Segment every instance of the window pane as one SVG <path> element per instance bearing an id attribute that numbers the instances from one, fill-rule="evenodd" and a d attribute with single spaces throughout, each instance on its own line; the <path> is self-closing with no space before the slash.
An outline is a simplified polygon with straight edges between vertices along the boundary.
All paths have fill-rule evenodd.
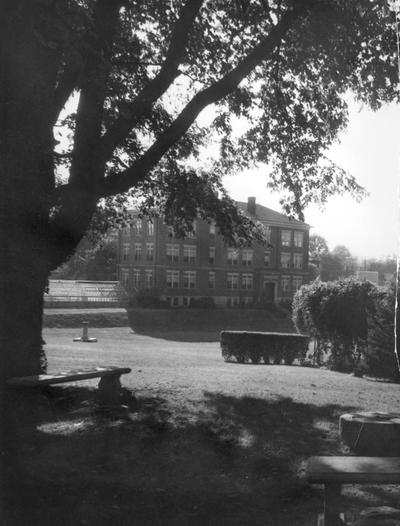
<path id="1" fill-rule="evenodd" d="M 298 248 L 302 248 L 303 247 L 304 233 L 300 231 L 295 231 L 294 234 L 294 246 Z"/>
<path id="2" fill-rule="evenodd" d="M 289 268 L 290 266 L 291 257 L 290 253 L 281 253 L 281 267 L 285 268 Z"/>
<path id="3" fill-rule="evenodd" d="M 291 246 L 291 231 L 286 230 L 282 230 L 281 235 L 281 245 L 284 246 Z"/>

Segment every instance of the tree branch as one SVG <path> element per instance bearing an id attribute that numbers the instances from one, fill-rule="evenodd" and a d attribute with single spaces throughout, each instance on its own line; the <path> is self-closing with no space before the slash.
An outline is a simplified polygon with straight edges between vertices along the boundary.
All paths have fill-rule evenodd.
<path id="1" fill-rule="evenodd" d="M 305 1 L 295 3 L 293 8 L 286 11 L 277 25 L 272 28 L 268 36 L 253 49 L 242 62 L 217 82 L 205 89 L 197 93 L 171 125 L 166 129 L 146 152 L 126 170 L 117 174 L 111 175 L 103 180 L 97 188 L 98 198 L 124 192 L 144 179 L 148 173 L 159 161 L 172 145 L 176 143 L 186 132 L 203 109 L 207 106 L 220 100 L 226 96 L 259 64 L 264 61 L 279 44 L 294 22 L 307 14 L 314 1 Z"/>
<path id="2" fill-rule="evenodd" d="M 93 12 L 93 24 L 92 33 L 89 39 L 88 54 L 84 67 L 82 71 L 80 96 L 77 113 L 74 147 L 69 182 L 73 185 L 82 185 L 89 189 L 95 185 L 96 180 L 100 179 L 104 173 L 104 165 L 100 157 L 100 144 L 103 109 L 107 83 L 111 66 L 110 61 L 115 34 L 119 16 L 119 11 L 121 0 L 97 0 Z"/>
<path id="3" fill-rule="evenodd" d="M 111 66 L 110 61 L 113 43 L 119 16 L 120 0 L 97 0 L 93 10 L 92 27 L 88 28 L 88 55 L 81 73 L 81 91 L 77 114 L 75 137 L 68 187 L 69 191 L 62 195 L 57 204 L 59 208 L 49 223 L 47 233 L 47 240 L 49 247 L 49 265 L 53 268 L 71 254 L 86 231 L 96 207 L 97 199 L 95 190 L 97 181 L 104 176 L 104 167 L 99 156 L 103 109 L 107 83 Z"/>
<path id="4" fill-rule="evenodd" d="M 138 94 L 133 103 L 124 108 L 124 114 L 120 116 L 108 131 L 102 138 L 102 155 L 104 161 L 108 160 L 116 147 L 129 133 L 134 127 L 140 118 L 151 110 L 153 104 L 168 88 L 179 74 L 179 66 L 184 56 L 191 28 L 196 17 L 201 7 L 203 0 L 187 0 L 181 11 L 179 18 L 175 24 L 165 59 L 157 76 Z"/>

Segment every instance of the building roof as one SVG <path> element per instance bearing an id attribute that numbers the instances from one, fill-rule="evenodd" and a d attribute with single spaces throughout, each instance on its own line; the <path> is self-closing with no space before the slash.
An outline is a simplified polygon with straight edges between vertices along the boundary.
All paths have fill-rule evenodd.
<path id="1" fill-rule="evenodd" d="M 307 228 L 311 228 L 307 223 L 294 219 L 292 219 L 285 215 L 262 205 L 256 203 L 256 212 L 254 217 L 260 221 L 270 223 L 278 223 L 287 225 L 296 226 Z M 236 202 L 237 206 L 243 211 L 248 214 L 248 203 L 244 202 Z"/>

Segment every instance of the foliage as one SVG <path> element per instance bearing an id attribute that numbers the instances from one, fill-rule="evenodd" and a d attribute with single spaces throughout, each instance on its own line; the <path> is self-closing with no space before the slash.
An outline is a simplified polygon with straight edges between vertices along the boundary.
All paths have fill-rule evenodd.
<path id="1" fill-rule="evenodd" d="M 368 336 L 368 325 L 370 316 L 374 313 L 377 289 L 372 283 L 366 281 L 362 282 L 350 279 L 325 283 L 317 280 L 309 285 L 303 286 L 296 294 L 293 301 L 293 320 L 297 329 L 302 333 L 306 333 L 318 340 L 321 345 L 330 351 L 331 367 L 338 370 L 351 370 L 357 367 L 365 350 L 366 343 Z"/>
<path id="2" fill-rule="evenodd" d="M 50 195 L 51 226 L 56 234 L 72 211 L 81 216 L 84 232 L 93 213 L 93 202 L 123 210 L 126 191 L 138 203 L 143 214 L 160 212 L 171 222 L 187 231 L 197 213 L 216 221 L 222 233 L 231 239 L 235 230 L 243 237 L 258 233 L 236 209 L 221 185 L 221 176 L 259 163 L 269 163 L 272 168 L 271 187 L 287 192 L 282 202 L 287 212 L 301 216 L 303 207 L 312 200 L 324 201 L 335 192 L 350 192 L 359 197 L 365 194 L 353 177 L 331 163 L 324 154 L 347 122 L 346 94 L 350 91 L 374 108 L 397 97 L 397 79 L 392 9 L 384 0 L 351 3 L 338 0 L 215 2 L 196 0 L 142 3 L 135 0 L 108 2 L 102 0 L 83 2 L 65 0 L 49 9 L 48 1 L 41 2 L 37 9 L 24 1 L 17 10 L 10 1 L 5 13 L 14 21 L 29 18 L 32 22 L 32 37 L 39 38 L 46 50 L 36 74 L 55 87 L 52 111 L 57 143 L 54 159 L 57 190 Z M 204 153 L 210 136 L 219 146 L 220 157 L 205 164 Z M 214 118 L 201 127 L 197 118 L 201 111 L 214 103 Z M 60 112 L 71 97 L 76 98 L 72 111 Z M 243 133 L 238 135 L 235 119 L 244 123 Z M 44 77 L 50 62 L 54 79 Z"/>
<path id="3" fill-rule="evenodd" d="M 338 245 L 330 252 L 326 240 L 321 236 L 315 234 L 310 237 L 309 252 L 310 264 L 310 270 L 311 276 L 315 278 L 319 276 L 322 281 L 333 281 L 342 278 L 348 277 L 355 274 L 356 268 L 356 260 L 351 254 L 348 248 L 343 245 Z M 318 267 L 318 273 L 315 267 Z"/>
<path id="4" fill-rule="evenodd" d="M 256 332 L 222 331 L 220 339 L 222 354 L 225 361 L 230 361 L 234 359 L 239 363 L 243 363 L 250 362 L 254 364 L 260 363 L 262 359 L 265 364 L 273 363 L 279 365 L 283 359 L 285 364 L 291 365 L 296 358 L 301 363 L 305 358 L 308 347 L 308 338 L 304 336 L 295 334 L 272 333 Z"/>
<path id="5" fill-rule="evenodd" d="M 215 302 L 213 297 L 202 297 L 198 298 L 191 298 L 189 307 L 193 308 L 212 309 L 216 307 Z"/>
<path id="6" fill-rule="evenodd" d="M 328 253 L 329 250 L 327 242 L 325 238 L 317 234 L 311 234 L 309 237 L 309 257 L 310 261 L 314 261 L 318 262 L 321 256 Z"/>
<path id="7" fill-rule="evenodd" d="M 400 377 L 399 365 L 396 359 L 395 350 L 394 324 L 395 318 L 395 307 L 396 291 L 395 282 L 393 281 L 392 285 L 389 287 L 377 297 L 375 313 L 369 322 L 368 341 L 368 345 L 365 354 L 365 362 L 368 373 L 374 376 L 399 381 Z"/>
<path id="8" fill-rule="evenodd" d="M 130 307 L 151 308 L 167 308 L 170 306 L 166 300 L 161 299 L 161 292 L 156 289 L 147 290 L 149 289 L 141 289 L 130 295 L 129 304 Z"/>
<path id="9" fill-rule="evenodd" d="M 117 244 L 115 240 L 109 240 L 93 243 L 89 238 L 84 238 L 79 245 L 76 252 L 58 269 L 51 275 L 51 279 L 74 279 L 102 281 L 113 281 L 117 280 Z"/>

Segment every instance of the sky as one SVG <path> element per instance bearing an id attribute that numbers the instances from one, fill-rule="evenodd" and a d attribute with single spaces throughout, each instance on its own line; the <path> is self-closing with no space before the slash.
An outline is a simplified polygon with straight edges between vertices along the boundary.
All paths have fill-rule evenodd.
<path id="1" fill-rule="evenodd" d="M 345 245 L 353 255 L 360 259 L 369 258 L 384 258 L 398 253 L 400 225 L 399 214 L 400 152 L 400 106 L 392 105 L 386 106 L 377 112 L 373 112 L 359 103 L 352 102 L 350 106 L 349 125 L 339 138 L 339 143 L 334 145 L 328 153 L 328 157 L 356 177 L 358 183 L 365 187 L 370 194 L 359 203 L 349 196 L 331 197 L 323 211 L 313 204 L 305 210 L 305 221 L 311 225 L 311 233 L 318 234 L 325 238 L 330 250 L 339 245 Z M 260 172 L 246 172 L 224 179 L 224 184 L 233 199 L 244 201 L 249 196 L 255 196 L 259 204 L 281 211 L 279 203 L 279 195 L 266 188 L 266 175 Z"/>

